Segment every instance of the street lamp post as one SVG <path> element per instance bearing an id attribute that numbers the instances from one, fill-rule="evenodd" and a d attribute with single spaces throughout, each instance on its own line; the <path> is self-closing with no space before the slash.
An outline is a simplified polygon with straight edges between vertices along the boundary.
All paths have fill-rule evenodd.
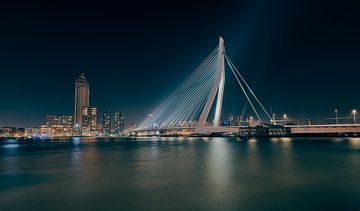
<path id="1" fill-rule="evenodd" d="M 335 116 L 336 124 L 338 124 L 338 109 L 335 109 Z"/>
<path id="2" fill-rule="evenodd" d="M 285 114 L 283 115 L 284 121 L 284 125 L 286 125 L 287 121 L 287 115 Z"/>
<path id="3" fill-rule="evenodd" d="M 354 124 L 356 124 L 356 114 L 357 112 L 354 108 L 352 111 Z"/>
<path id="4" fill-rule="evenodd" d="M 276 125 L 275 114 L 275 113 L 272 114 L 273 124 Z"/>

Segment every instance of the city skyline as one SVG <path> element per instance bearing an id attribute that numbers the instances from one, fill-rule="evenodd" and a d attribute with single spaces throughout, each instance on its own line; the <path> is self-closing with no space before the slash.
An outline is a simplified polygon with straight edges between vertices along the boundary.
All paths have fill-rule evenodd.
<path id="1" fill-rule="evenodd" d="M 307 1 L 297 4 L 284 1 L 250 3 L 245 1 L 236 3 L 230 2 L 219 3 L 209 2 L 202 11 L 202 3 L 188 3 L 171 5 L 161 2 L 151 5 L 144 3 L 138 11 L 133 4 L 124 5 L 124 13 L 118 14 L 117 9 L 120 5 L 103 5 L 74 3 L 73 8 L 68 8 L 66 3 L 59 3 L 56 10 L 45 2 L 39 6 L 5 4 L 3 8 L 8 9 L 0 15 L 7 20 L 1 23 L 1 46 L 0 52 L 3 56 L 0 66 L 4 78 L 17 80 L 6 80 L 0 84 L 0 88 L 4 91 L 0 108 L 0 126 L 30 127 L 42 124 L 47 114 L 61 115 L 73 113 L 73 82 L 81 73 L 85 74 L 92 87 L 91 105 L 99 109 L 97 113 L 122 111 L 127 115 L 127 125 L 133 122 L 139 123 L 161 103 L 189 74 L 216 44 L 217 37 L 222 34 L 227 42 L 227 51 L 234 55 L 232 59 L 252 85 L 266 106 L 279 115 L 284 113 L 297 118 L 329 118 L 334 116 L 334 109 L 339 109 L 339 115 L 351 118 L 351 110 L 360 107 L 360 102 L 356 96 L 358 71 L 360 67 L 358 61 L 360 32 L 357 26 L 356 3 L 346 2 L 339 4 L 329 0 L 326 4 Z M 238 94 L 236 84 L 230 80 L 225 88 L 223 119 L 233 115 L 241 115 L 245 102 Z M 20 34 L 17 26 L 24 26 Z M 336 14 L 329 17 L 325 14 Z"/>
<path id="2" fill-rule="evenodd" d="M 111 112 L 102 112 L 98 123 L 98 115 L 97 108 L 89 105 L 90 99 L 90 86 L 83 72 L 75 81 L 74 104 L 74 115 L 62 114 L 46 114 L 46 121 L 39 125 L 28 127 L 22 127 L 4 126 L 0 128 L 0 137 L 27 138 L 52 139 L 62 139 L 72 137 L 119 137 L 125 135 L 125 117 L 124 113 L 117 111 L 112 118 Z"/>

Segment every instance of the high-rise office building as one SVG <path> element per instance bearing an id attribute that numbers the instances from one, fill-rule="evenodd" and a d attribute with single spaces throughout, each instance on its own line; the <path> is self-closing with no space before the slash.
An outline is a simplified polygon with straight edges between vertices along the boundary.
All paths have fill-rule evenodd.
<path id="1" fill-rule="evenodd" d="M 79 79 L 76 80 L 75 85 L 75 98 L 74 117 L 74 127 L 77 128 L 81 128 L 82 126 L 83 118 L 82 112 L 82 108 L 85 106 L 89 106 L 89 85 L 84 75 L 85 74 L 82 74 Z"/>
<path id="2" fill-rule="evenodd" d="M 95 107 L 85 106 L 84 106 L 82 110 L 82 116 L 83 114 L 82 121 L 82 135 L 87 136 L 92 136 L 96 135 L 97 127 L 97 110 Z"/>
<path id="3" fill-rule="evenodd" d="M 101 116 L 101 132 L 104 134 L 110 134 L 111 130 L 110 112 L 103 112 Z"/>
<path id="4" fill-rule="evenodd" d="M 114 119 L 114 128 L 115 132 L 119 134 L 120 133 L 124 131 L 124 114 L 121 112 L 115 112 Z"/>

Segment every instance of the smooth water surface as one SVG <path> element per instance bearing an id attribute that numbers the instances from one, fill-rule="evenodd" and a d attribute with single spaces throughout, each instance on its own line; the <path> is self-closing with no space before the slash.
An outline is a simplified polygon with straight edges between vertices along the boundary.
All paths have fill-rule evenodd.
<path id="1" fill-rule="evenodd" d="M 150 138 L 127 141 L 104 141 L 86 142 L 77 139 L 62 143 L 55 143 L 24 145 L 12 144 L 0 145 L 0 210 L 285 210 L 360 210 L 360 138 L 284 138 L 243 140 L 234 138 Z"/>

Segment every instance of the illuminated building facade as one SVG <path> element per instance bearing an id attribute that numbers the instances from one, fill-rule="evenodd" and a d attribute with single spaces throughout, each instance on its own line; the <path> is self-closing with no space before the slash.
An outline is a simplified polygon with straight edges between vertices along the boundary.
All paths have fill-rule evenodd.
<path id="1" fill-rule="evenodd" d="M 34 127 L 32 128 L 25 128 L 24 135 L 24 137 L 29 137 L 27 138 L 35 137 L 39 137 L 41 133 L 40 128 L 38 127 Z"/>
<path id="2" fill-rule="evenodd" d="M 82 111 L 83 118 L 82 119 L 82 128 L 81 128 L 83 137 L 84 136 L 95 136 L 97 132 L 97 110 L 95 107 L 85 106 Z"/>
<path id="3" fill-rule="evenodd" d="M 75 85 L 75 98 L 74 117 L 74 127 L 77 128 L 81 128 L 82 126 L 83 119 L 83 115 L 82 111 L 83 107 L 88 106 L 89 106 L 89 85 L 84 75 L 85 74 L 82 74 L 79 79 L 76 80 Z"/>
<path id="4" fill-rule="evenodd" d="M 0 137 L 15 138 L 17 138 L 24 137 L 25 129 L 25 128 L 6 127 L 4 127 L 0 129 Z"/>
<path id="5" fill-rule="evenodd" d="M 114 127 L 115 133 L 119 134 L 123 132 L 124 130 L 124 114 L 121 112 L 115 112 L 114 119 Z"/>
<path id="6" fill-rule="evenodd" d="M 47 118 L 47 123 L 45 124 L 50 125 L 61 125 L 62 119 L 61 121 L 61 116 L 53 115 L 49 115 L 45 118 Z"/>
<path id="7" fill-rule="evenodd" d="M 73 135 L 72 118 L 72 116 L 66 116 L 48 115 L 46 124 L 41 126 L 40 131 L 41 136 L 46 136 L 52 138 L 56 138 L 69 137 Z"/>
<path id="8" fill-rule="evenodd" d="M 62 116 L 61 119 L 61 124 L 63 125 L 72 126 L 73 124 L 73 117 L 70 115 L 64 115 L 66 116 Z"/>
<path id="9" fill-rule="evenodd" d="M 111 131 L 110 112 L 103 112 L 101 116 L 101 133 L 105 135 L 109 135 Z"/>

